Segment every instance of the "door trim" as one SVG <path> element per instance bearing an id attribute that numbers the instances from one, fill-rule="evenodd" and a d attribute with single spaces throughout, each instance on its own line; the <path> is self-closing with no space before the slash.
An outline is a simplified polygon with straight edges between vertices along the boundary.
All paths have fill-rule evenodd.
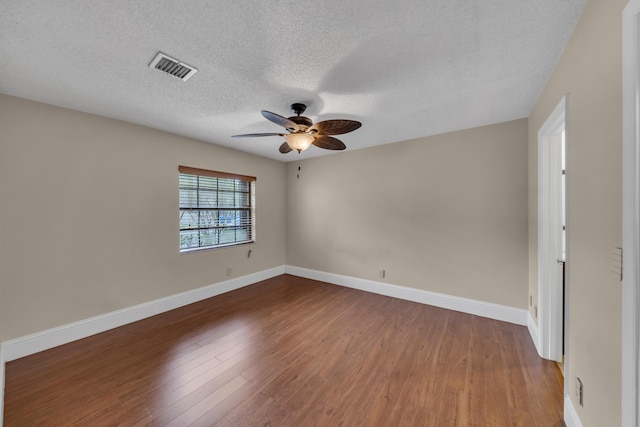
<path id="1" fill-rule="evenodd" d="M 622 425 L 638 426 L 640 421 L 639 413 L 640 385 L 639 377 L 640 365 L 639 337 L 640 329 L 640 265 L 637 260 L 640 254 L 640 122 L 640 0 L 630 0 L 623 11 L 622 82 L 623 106 L 623 220 L 622 238 L 623 242 L 622 318 L 622 392 L 621 411 Z"/>
<path id="2" fill-rule="evenodd" d="M 562 286 L 552 289 L 548 286 L 545 277 L 548 276 L 551 268 L 558 268 L 555 264 L 555 258 L 551 263 L 543 262 L 544 258 L 548 256 L 548 249 L 543 243 L 547 238 L 548 230 L 542 226 L 542 220 L 550 209 L 551 200 L 555 194 L 551 194 L 558 185 L 549 185 L 548 178 L 552 176 L 549 172 L 550 162 L 542 160 L 550 157 L 548 151 L 551 147 L 551 139 L 555 137 L 564 129 L 566 141 L 570 141 L 567 120 L 568 95 L 564 95 L 560 101 L 544 123 L 538 132 L 538 296 L 539 314 L 538 318 L 539 342 L 539 354 L 546 359 L 560 361 L 562 356 L 563 328 L 562 330 L 563 293 Z M 567 239 L 567 262 L 569 259 L 569 239 Z M 564 334 L 566 343 L 567 323 L 565 322 Z M 568 360 L 568 352 L 565 345 L 565 360 Z M 565 154 L 568 159 L 568 142 L 565 149 Z M 565 280 L 567 291 L 568 289 L 568 274 Z M 565 302 L 564 306 L 565 310 L 568 306 Z M 546 190 L 547 186 L 553 190 Z M 569 232 L 567 223 L 567 237 Z M 568 319 L 568 312 L 565 317 Z M 561 179 L 558 174 L 557 179 Z M 568 194 L 568 184 L 566 189 Z"/>

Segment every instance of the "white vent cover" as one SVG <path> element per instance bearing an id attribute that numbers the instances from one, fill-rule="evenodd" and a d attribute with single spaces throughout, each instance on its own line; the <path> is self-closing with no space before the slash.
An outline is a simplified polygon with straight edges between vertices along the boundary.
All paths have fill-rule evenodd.
<path id="1" fill-rule="evenodd" d="M 150 68 L 154 68 L 167 73 L 184 81 L 186 81 L 198 71 L 197 69 L 165 54 L 159 52 L 149 65 Z"/>

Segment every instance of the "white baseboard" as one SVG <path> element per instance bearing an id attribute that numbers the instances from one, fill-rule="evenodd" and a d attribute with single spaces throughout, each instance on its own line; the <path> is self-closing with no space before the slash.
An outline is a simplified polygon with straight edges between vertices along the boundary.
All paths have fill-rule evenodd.
<path id="1" fill-rule="evenodd" d="M 537 351 L 540 357 L 543 357 L 541 351 L 541 346 L 538 327 L 532 317 L 530 312 L 527 312 L 527 324 L 528 330 Z"/>
<path id="2" fill-rule="evenodd" d="M 0 343 L 0 387 L 4 393 L 4 381 L 5 363 L 23 357 L 137 321 L 227 292 L 286 273 L 298 276 L 397 298 L 421 303 L 521 325 L 527 325 L 527 311 L 522 309 L 400 286 L 291 266 L 281 266 L 163 298 L 87 319 Z M 2 426 L 3 398 L 0 402 L 0 427 Z M 576 414 L 577 424 L 566 424 L 570 426 L 581 426 Z M 565 402 L 565 414 L 567 413 Z"/>
<path id="3" fill-rule="evenodd" d="M 264 280 L 280 275 L 285 273 L 285 267 L 281 266 L 207 286 L 123 309 L 18 338 L 3 342 L 2 347 L 3 358 L 1 361 L 4 372 L 4 363 L 80 339 L 171 310 L 190 304 Z"/>
<path id="4" fill-rule="evenodd" d="M 564 420 L 567 427 L 582 427 L 582 424 L 574 407 L 568 395 L 565 395 L 564 404 Z"/>
<path id="5" fill-rule="evenodd" d="M 316 280 L 397 298 L 426 304 L 526 326 L 528 311 L 522 309 L 395 285 L 292 266 L 281 266 L 163 298 L 54 328 L 3 342 L 0 351 L 0 363 L 10 361 L 77 340 L 196 302 L 264 280 L 286 273 Z M 1 378 L 4 371 L 0 371 Z"/>
<path id="6" fill-rule="evenodd" d="M 294 266 L 287 265 L 285 272 L 289 274 L 352 288 L 383 295 L 466 313 L 525 326 L 527 325 L 527 310 L 454 296 L 385 283 L 313 270 Z"/>

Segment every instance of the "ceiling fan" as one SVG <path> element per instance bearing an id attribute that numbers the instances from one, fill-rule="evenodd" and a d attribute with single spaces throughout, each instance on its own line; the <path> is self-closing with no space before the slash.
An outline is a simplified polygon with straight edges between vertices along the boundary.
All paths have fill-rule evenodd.
<path id="1" fill-rule="evenodd" d="M 313 124 L 312 120 L 306 117 L 300 115 L 306 110 L 306 105 L 301 103 L 292 103 L 291 110 L 297 115 L 287 118 L 265 110 L 260 111 L 266 119 L 284 127 L 289 133 L 261 133 L 234 135 L 231 137 L 249 137 L 282 136 L 285 138 L 285 142 L 279 147 L 279 151 L 284 154 L 294 150 L 300 152 L 310 147 L 312 144 L 320 148 L 332 150 L 344 150 L 346 147 L 344 143 L 330 135 L 339 135 L 351 132 L 361 127 L 361 123 L 357 121 L 342 119 L 327 120 Z"/>

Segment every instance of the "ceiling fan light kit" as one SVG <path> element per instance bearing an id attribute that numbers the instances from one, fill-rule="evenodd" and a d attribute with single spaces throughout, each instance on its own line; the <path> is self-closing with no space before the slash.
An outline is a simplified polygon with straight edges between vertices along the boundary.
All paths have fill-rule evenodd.
<path id="1" fill-rule="evenodd" d="M 293 133 L 285 135 L 285 140 L 291 149 L 296 150 L 300 152 L 310 147 L 315 139 L 313 136 L 305 133 Z"/>
<path id="2" fill-rule="evenodd" d="M 344 119 L 327 120 L 313 124 L 312 120 L 301 115 L 306 109 L 306 105 L 301 103 L 295 103 L 291 105 L 291 110 L 297 115 L 287 118 L 265 110 L 261 111 L 262 115 L 267 119 L 285 128 L 288 133 L 262 133 L 235 135 L 231 137 L 252 137 L 275 136 L 284 136 L 285 142 L 280 146 L 279 151 L 284 154 L 294 150 L 300 152 L 306 150 L 312 145 L 320 148 L 332 150 L 344 150 L 346 147 L 343 142 L 331 136 L 351 132 L 361 127 L 361 122 Z"/>

